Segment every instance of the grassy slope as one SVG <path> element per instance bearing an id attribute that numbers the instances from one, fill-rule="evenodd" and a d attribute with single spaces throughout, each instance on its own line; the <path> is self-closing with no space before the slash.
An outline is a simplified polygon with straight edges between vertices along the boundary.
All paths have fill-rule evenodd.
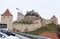
<path id="1" fill-rule="evenodd" d="M 28 32 L 26 33 L 37 35 L 43 32 L 56 32 L 57 30 L 57 25 L 53 24 L 49 24 L 45 26 L 34 31 Z"/>

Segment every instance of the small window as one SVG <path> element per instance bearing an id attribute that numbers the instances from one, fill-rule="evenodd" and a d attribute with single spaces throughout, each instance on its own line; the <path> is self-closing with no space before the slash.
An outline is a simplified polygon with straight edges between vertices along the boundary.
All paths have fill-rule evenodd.
<path id="1" fill-rule="evenodd" d="M 39 23 L 37 22 L 36 22 L 37 24 Z"/>
<path id="2" fill-rule="evenodd" d="M 4 18 L 6 18 L 5 16 Z"/>
<path id="3" fill-rule="evenodd" d="M 8 18 L 9 18 L 9 17 L 8 16 Z"/>

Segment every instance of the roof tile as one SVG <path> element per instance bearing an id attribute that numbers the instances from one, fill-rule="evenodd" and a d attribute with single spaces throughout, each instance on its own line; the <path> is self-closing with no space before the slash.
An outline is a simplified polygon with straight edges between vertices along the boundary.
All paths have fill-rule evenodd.
<path id="1" fill-rule="evenodd" d="M 8 8 L 1 16 L 13 16 L 10 12 Z"/>
<path id="2" fill-rule="evenodd" d="M 57 18 L 54 14 L 53 17 L 51 19 Z"/>
<path id="3" fill-rule="evenodd" d="M 48 37 L 54 39 L 58 39 L 58 37 L 56 33 L 50 32 L 44 32 L 38 35 L 41 36 Z"/>

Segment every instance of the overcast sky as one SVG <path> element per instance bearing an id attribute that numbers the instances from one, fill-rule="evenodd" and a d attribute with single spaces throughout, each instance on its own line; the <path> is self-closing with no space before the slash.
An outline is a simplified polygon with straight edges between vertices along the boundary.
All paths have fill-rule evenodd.
<path id="1" fill-rule="evenodd" d="M 31 11 L 33 9 L 40 14 L 40 16 L 44 18 L 49 19 L 54 15 L 58 18 L 59 22 L 60 25 L 60 0 L 0 0 L 0 17 L 2 13 L 3 14 L 6 9 L 8 8 L 10 10 L 11 14 L 13 14 L 14 17 L 13 18 L 14 22 L 17 18 L 17 14 L 18 10 L 15 9 L 18 8 L 23 11 L 21 12 L 24 14 L 26 14 L 26 11 Z"/>

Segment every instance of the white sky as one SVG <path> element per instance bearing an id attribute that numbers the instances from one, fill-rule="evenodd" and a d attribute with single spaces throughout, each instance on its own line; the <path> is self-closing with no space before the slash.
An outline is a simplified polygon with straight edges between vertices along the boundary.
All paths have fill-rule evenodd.
<path id="1" fill-rule="evenodd" d="M 4 11 L 8 8 L 13 15 L 14 17 L 13 18 L 14 22 L 17 18 L 17 12 L 19 12 L 15 9 L 18 8 L 23 11 L 21 12 L 24 14 L 25 14 L 27 10 L 28 11 L 31 11 L 33 9 L 40 14 L 40 16 L 44 18 L 49 19 L 54 15 L 58 18 L 59 22 L 60 25 L 60 0 L 0 0 L 0 17 L 3 12 L 4 14 Z"/>

